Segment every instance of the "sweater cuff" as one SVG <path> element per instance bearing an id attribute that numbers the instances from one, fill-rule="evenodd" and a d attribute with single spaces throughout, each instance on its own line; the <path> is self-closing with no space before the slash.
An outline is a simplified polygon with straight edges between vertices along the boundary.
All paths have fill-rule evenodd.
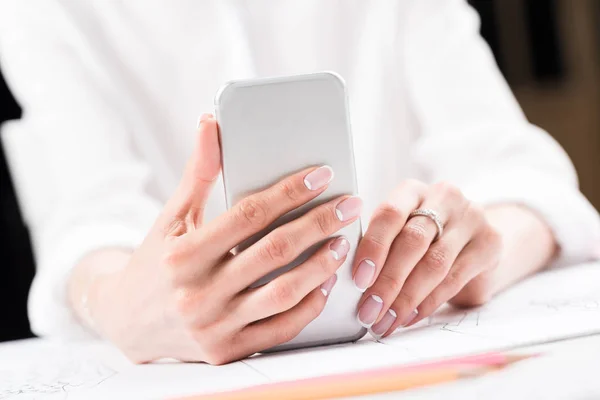
<path id="1" fill-rule="evenodd" d="M 37 272 L 31 287 L 28 307 L 31 329 L 37 336 L 56 336 L 64 338 L 91 338 L 90 332 L 84 328 L 70 306 L 68 298 L 67 287 L 71 271 L 78 262 L 89 253 L 105 248 L 123 248 L 132 250 L 141 244 L 146 234 L 144 230 L 138 230 L 116 223 L 95 223 L 73 227 L 58 240 L 52 240 L 52 249 L 41 249 L 38 259 L 41 261 L 37 268 Z"/>
<path id="2" fill-rule="evenodd" d="M 553 233 L 559 248 L 558 257 L 553 261 L 552 266 L 570 265 L 600 259 L 600 216 L 595 209 L 577 188 L 572 185 L 551 177 L 534 169 L 518 168 L 520 169 L 489 173 L 484 176 L 461 187 L 466 197 L 485 206 L 510 203 L 523 205 L 534 211 L 543 218 Z"/>

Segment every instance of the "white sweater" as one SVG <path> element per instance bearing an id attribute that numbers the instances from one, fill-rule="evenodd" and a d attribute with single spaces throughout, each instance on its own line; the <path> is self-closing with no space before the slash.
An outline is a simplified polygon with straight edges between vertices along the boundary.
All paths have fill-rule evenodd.
<path id="1" fill-rule="evenodd" d="M 38 270 L 30 293 L 29 310 L 33 332 L 42 335 L 73 335 L 81 331 L 67 304 L 65 285 L 69 272 L 82 256 L 94 249 L 116 246 L 136 248 L 174 188 L 192 148 L 197 117 L 212 110 L 213 96 L 220 85 L 230 79 L 332 70 L 342 74 L 348 85 L 359 190 L 365 201 L 364 222 L 393 187 L 408 177 L 431 182 L 444 180 L 458 185 L 470 199 L 483 203 L 517 202 L 537 211 L 552 228 L 561 249 L 560 262 L 571 263 L 600 256 L 600 220 L 596 211 L 578 191 L 576 174 L 567 156 L 549 135 L 527 121 L 498 70 L 488 48 L 478 33 L 478 15 L 461 0 L 293 0 L 211 1 L 3 0 L 0 4 L 0 60 L 9 85 L 24 110 L 23 119 L 4 124 L 2 133 L 25 219 L 31 231 Z M 209 218 L 224 211 L 223 189 L 218 186 L 209 202 Z"/>

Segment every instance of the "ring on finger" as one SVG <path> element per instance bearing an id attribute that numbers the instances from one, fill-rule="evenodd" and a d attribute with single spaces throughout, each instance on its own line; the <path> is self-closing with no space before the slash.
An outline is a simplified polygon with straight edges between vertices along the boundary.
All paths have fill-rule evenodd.
<path id="1" fill-rule="evenodd" d="M 443 233 L 443 224 L 440 217 L 438 213 L 431 209 L 425 208 L 420 209 L 416 209 L 410 213 L 408 219 L 418 216 L 423 216 L 428 218 L 432 220 L 435 224 L 437 229 L 437 233 L 433 241 L 437 241 L 441 237 Z"/>

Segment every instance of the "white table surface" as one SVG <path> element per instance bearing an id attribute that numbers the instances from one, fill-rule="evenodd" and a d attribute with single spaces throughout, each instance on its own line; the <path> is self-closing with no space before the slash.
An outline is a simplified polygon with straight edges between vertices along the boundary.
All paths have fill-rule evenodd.
<path id="1" fill-rule="evenodd" d="M 580 338 L 560 341 L 543 345 L 523 347 L 519 352 L 541 352 L 541 356 L 518 363 L 504 370 L 481 377 L 402 392 L 364 396 L 360 399 L 415 399 L 419 400 L 478 399 L 514 399 L 585 400 L 600 399 L 600 334 Z M 97 381 L 82 382 L 90 377 L 81 378 L 81 383 L 77 383 L 77 378 L 65 385 L 61 377 L 66 371 L 52 371 L 52 359 L 39 360 L 49 376 L 42 379 L 47 383 L 30 390 L 3 392 L 2 381 L 4 377 L 0 376 L 0 400 L 45 399 L 139 399 L 157 397 L 162 398 L 170 391 L 157 392 L 153 385 L 158 380 L 175 382 L 198 380 L 194 365 L 175 365 L 166 375 L 164 370 L 157 370 L 155 374 L 145 366 L 138 370 L 134 366 L 125 374 L 126 378 L 111 382 L 114 371 L 101 371 L 102 368 L 113 368 L 116 360 L 120 357 L 115 350 L 107 346 L 78 344 L 77 351 L 86 358 L 113 359 L 112 363 L 83 366 L 85 375 L 98 373 Z M 5 343 L 0 345 L 0 366 L 10 357 L 22 363 L 31 363 L 36 354 L 41 355 L 55 345 L 39 339 Z M 235 373 L 235 369 L 229 369 L 223 379 L 244 379 Z M 80 368 L 82 364 L 75 362 L 74 369 Z M 117 362 L 125 365 L 126 361 L 122 359 Z M 119 389 L 128 386 L 130 390 Z M 61 390 L 61 383 L 66 387 Z"/>
<path id="2" fill-rule="evenodd" d="M 379 343 L 368 337 L 356 343 L 259 356 L 220 367 L 213 367 L 205 364 L 159 363 L 137 366 L 130 364 L 113 346 L 98 342 L 60 342 L 42 339 L 0 343 L 0 400 L 51 399 L 157 399 L 237 388 L 273 382 L 298 379 L 489 351 L 516 349 L 520 352 L 543 352 L 542 356 L 521 362 L 501 371 L 482 377 L 404 392 L 365 397 L 377 399 L 534 399 L 600 399 L 600 264 L 585 264 L 540 274 L 515 286 L 484 307 L 467 311 L 445 309 L 414 327 L 395 334 Z"/>
<path id="3" fill-rule="evenodd" d="M 540 357 L 520 362 L 504 370 L 481 377 L 407 391 L 361 397 L 365 399 L 412 399 L 416 400 L 481 399 L 491 400 L 503 399 L 585 400 L 600 399 L 600 334 L 581 338 L 562 341 L 544 345 L 527 347 L 518 350 L 543 353 Z"/>

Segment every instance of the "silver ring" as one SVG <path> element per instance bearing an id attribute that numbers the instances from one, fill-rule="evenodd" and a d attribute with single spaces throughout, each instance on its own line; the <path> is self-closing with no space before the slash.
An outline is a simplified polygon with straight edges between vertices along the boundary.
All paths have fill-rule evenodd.
<path id="1" fill-rule="evenodd" d="M 428 218 L 432 220 L 435 224 L 437 228 L 437 234 L 433 241 L 437 241 L 443 233 L 443 225 L 439 216 L 436 212 L 430 209 L 417 209 L 410 213 L 408 219 L 418 216 L 423 216 Z"/>

